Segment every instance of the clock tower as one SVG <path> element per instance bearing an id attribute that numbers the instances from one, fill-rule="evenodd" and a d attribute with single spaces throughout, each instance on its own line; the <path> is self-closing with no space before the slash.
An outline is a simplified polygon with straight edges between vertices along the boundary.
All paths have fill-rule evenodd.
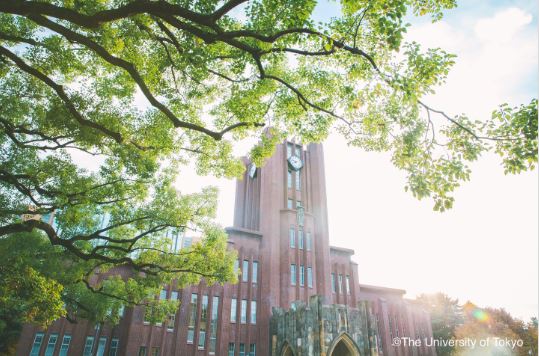
<path id="1" fill-rule="evenodd" d="M 293 301 L 302 300 L 307 302 L 311 295 L 331 295 L 330 282 L 327 277 L 330 273 L 330 254 L 324 169 L 324 158 L 322 146 L 318 144 L 311 144 L 304 146 L 297 142 L 289 141 L 277 146 L 274 155 L 267 160 L 263 167 L 255 167 L 249 162 L 245 162 L 248 168 L 242 180 L 237 180 L 234 226 L 228 230 L 233 241 L 234 232 L 251 231 L 261 235 L 259 252 L 262 265 L 269 270 L 279 272 L 262 275 L 261 288 L 268 288 L 267 293 L 263 293 L 267 299 L 263 302 L 268 311 L 275 306 L 289 307 Z"/>

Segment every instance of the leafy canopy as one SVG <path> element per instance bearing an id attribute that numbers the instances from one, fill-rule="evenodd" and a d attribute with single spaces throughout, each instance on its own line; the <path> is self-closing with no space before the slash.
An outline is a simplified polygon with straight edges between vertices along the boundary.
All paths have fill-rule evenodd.
<path id="1" fill-rule="evenodd" d="M 188 161 L 196 162 L 196 173 L 235 178 L 245 169 L 232 150 L 236 142 L 248 138 L 260 139 L 249 154 L 259 166 L 285 136 L 297 136 L 304 142 L 322 141 L 332 130 L 341 133 L 350 144 L 367 150 L 391 152 L 394 165 L 407 172 L 407 188 L 418 198 L 432 197 L 436 211 L 452 207 L 451 192 L 470 175 L 468 164 L 490 148 L 501 155 L 506 172 L 514 173 L 533 168 L 537 160 L 537 100 L 513 109 L 504 105 L 487 121 L 448 115 L 427 105 L 421 99 L 444 81 L 456 57 L 439 49 L 421 49 L 417 43 L 403 43 L 407 12 L 440 20 L 443 11 L 455 6 L 455 0 L 341 0 L 341 15 L 323 24 L 314 20 L 313 11 L 319 2 L 312 0 L 204 0 L 192 1 L 104 0 L 100 1 L 56 0 L 33 1 L 5 0 L 0 2 L 0 235 L 5 239 L 26 239 L 38 230 L 66 274 L 48 276 L 45 266 L 35 266 L 43 278 L 52 278 L 64 286 L 61 297 L 69 314 L 77 315 L 87 308 L 101 320 L 117 301 L 139 303 L 165 283 L 177 278 L 181 285 L 197 282 L 203 276 L 209 283 L 233 280 L 232 255 L 226 251 L 226 235 L 210 221 L 215 212 L 216 192 L 212 187 L 192 196 L 179 193 L 174 187 L 176 175 Z M 186 253 L 170 253 L 170 231 L 200 234 L 205 239 Z M 103 276 L 118 265 L 133 271 L 129 278 L 105 277 L 97 282 L 89 279 L 98 272 Z M 21 219 L 25 216 L 55 214 L 56 224 L 34 219 Z M 99 167 L 84 170 L 80 157 Z M 92 294 L 97 294 L 108 306 L 96 303 Z M 20 273 L 33 273 L 22 264 Z"/>

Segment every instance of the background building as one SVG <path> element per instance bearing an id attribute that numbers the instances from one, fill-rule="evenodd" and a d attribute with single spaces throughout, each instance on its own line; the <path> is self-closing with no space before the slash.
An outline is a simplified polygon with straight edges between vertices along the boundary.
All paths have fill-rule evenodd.
<path id="1" fill-rule="evenodd" d="M 118 326 L 95 326 L 83 321 L 73 325 L 63 319 L 56 321 L 46 332 L 31 326 L 25 326 L 16 355 L 99 355 L 177 355 L 267 356 L 271 355 L 435 355 L 434 348 L 393 347 L 392 338 L 406 336 L 416 338 L 431 337 L 429 314 L 403 298 L 404 290 L 363 285 L 359 283 L 358 265 L 351 260 L 354 250 L 329 245 L 329 240 L 323 151 L 321 144 L 310 144 L 306 148 L 293 142 L 286 142 L 277 146 L 275 154 L 260 169 L 246 161 L 248 168 L 243 178 L 237 181 L 234 223 L 228 230 L 230 247 L 238 251 L 237 268 L 241 270 L 239 281 L 236 285 L 208 286 L 204 283 L 178 290 L 175 285 L 165 286 L 159 298 L 181 300 L 179 311 L 163 324 L 152 325 L 144 320 L 144 308 L 128 308 Z M 188 241 L 182 236 L 182 246 Z"/>

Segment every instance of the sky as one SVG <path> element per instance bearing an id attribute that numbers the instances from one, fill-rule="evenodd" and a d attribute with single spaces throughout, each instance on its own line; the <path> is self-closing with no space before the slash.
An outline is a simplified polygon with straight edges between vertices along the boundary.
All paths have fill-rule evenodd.
<path id="1" fill-rule="evenodd" d="M 392 165 L 387 154 L 369 153 L 348 146 L 340 137 L 331 135 L 325 144 L 325 154 L 330 234 L 330 244 L 355 249 L 354 259 L 359 265 L 359 283 L 371 284 L 406 289 L 408 299 L 423 293 L 443 292 L 463 303 L 468 300 L 484 307 L 503 307 L 515 316 L 525 319 L 537 315 L 538 285 L 538 170 L 514 176 L 505 176 L 498 158 L 488 154 L 472 165 L 472 180 L 463 184 L 455 194 L 456 201 L 452 210 L 442 213 L 432 211 L 432 201 L 419 201 L 404 191 L 405 175 Z M 459 8 L 446 12 L 443 20 L 432 24 L 429 18 L 408 18 L 412 25 L 405 36 L 405 41 L 416 41 L 426 47 L 440 47 L 458 56 L 445 85 L 424 101 L 430 105 L 451 114 L 467 113 L 471 118 L 485 120 L 499 104 L 507 102 L 513 105 L 528 103 L 538 93 L 537 3 L 533 1 L 485 1 L 467 0 L 460 2 Z M 183 192 L 194 191 L 205 185 L 216 185 L 221 189 L 217 219 L 224 227 L 232 225 L 235 181 L 209 177 L 195 177 L 183 170 L 178 186 Z M 323 18 L 337 13 L 336 5 L 323 4 L 316 9 L 316 15 Z"/>

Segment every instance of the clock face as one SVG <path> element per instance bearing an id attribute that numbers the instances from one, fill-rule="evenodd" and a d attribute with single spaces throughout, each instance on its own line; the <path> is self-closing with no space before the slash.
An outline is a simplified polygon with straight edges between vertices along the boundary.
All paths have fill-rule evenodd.
<path id="1" fill-rule="evenodd" d="M 300 170 L 303 166 L 303 164 L 301 160 L 298 156 L 292 155 L 288 160 L 289 163 L 292 168 L 296 171 Z"/>
<path id="2" fill-rule="evenodd" d="M 250 178 L 254 178 L 256 175 L 257 168 L 255 164 L 253 163 L 251 163 L 248 168 L 248 174 Z"/>

